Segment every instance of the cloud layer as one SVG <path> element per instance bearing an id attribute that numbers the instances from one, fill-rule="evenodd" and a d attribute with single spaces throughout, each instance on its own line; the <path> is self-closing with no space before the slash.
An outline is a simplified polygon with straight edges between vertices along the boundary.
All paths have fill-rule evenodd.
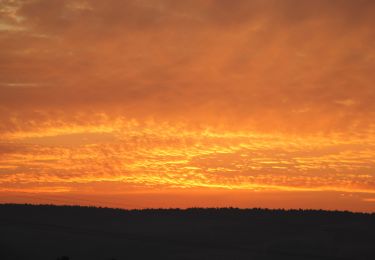
<path id="1" fill-rule="evenodd" d="M 127 188 L 168 187 L 207 187 L 236 189 L 323 190 L 351 191 L 371 193 L 375 190 L 375 151 L 372 145 L 375 137 L 375 76 L 373 72 L 375 65 L 375 2 L 370 0 L 312 1 L 278 0 L 228 1 L 214 0 L 200 1 L 92 0 L 88 1 L 38 0 L 0 0 L 0 183 L 5 190 L 36 189 L 40 185 L 77 189 L 72 183 L 119 182 Z"/>

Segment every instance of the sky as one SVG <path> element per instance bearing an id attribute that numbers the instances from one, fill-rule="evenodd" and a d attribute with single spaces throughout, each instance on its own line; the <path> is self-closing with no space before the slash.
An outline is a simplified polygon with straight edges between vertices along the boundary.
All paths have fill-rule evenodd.
<path id="1" fill-rule="evenodd" d="M 129 208 L 168 207 L 236 207 L 305 208 L 375 212 L 375 0 L 234 0 L 177 1 L 171 0 L 0 0 L 0 202 L 19 202 L 94 205 Z"/>

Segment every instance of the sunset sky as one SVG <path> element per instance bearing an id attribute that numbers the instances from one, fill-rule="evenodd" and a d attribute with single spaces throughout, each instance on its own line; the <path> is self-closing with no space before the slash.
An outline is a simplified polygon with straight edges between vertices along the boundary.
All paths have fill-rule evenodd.
<path id="1" fill-rule="evenodd" d="M 19 202 L 94 205 L 128 208 L 214 206 L 332 209 L 375 212 L 375 0 L 201 0 L 197 1 L 154 0 L 0 0 L 0 202 Z"/>

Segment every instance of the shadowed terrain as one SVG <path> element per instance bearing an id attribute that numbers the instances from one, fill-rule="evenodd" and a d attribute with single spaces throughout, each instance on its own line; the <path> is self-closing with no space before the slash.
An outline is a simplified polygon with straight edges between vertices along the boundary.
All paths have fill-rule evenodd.
<path id="1" fill-rule="evenodd" d="M 42 260 L 68 259 L 72 260 L 87 259 L 99 260 L 146 259 L 375 259 L 375 214 L 364 214 L 358 213 L 309 210 L 279 210 L 226 208 L 214 209 L 193 208 L 185 210 L 171 209 L 123 210 L 117 209 L 70 206 L 63 206 L 3 204 L 0 208 L 0 259 L 7 260 L 37 259 Z"/>

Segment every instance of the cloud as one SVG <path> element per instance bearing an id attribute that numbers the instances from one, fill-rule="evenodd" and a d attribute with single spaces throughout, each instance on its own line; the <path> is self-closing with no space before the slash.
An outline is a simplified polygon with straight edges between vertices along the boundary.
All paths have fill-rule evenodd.
<path id="1" fill-rule="evenodd" d="M 263 130 L 267 129 L 317 131 L 321 129 L 341 131 L 360 126 L 370 127 L 375 109 L 372 101 L 374 97 L 372 68 L 375 62 L 374 38 L 372 31 L 374 5 L 372 1 L 238 1 L 231 3 L 224 1 L 191 1 L 187 3 L 171 1 L 50 1 L 38 0 L 34 1 L 5 1 L 2 14 L 10 24 L 22 27 L 22 31 L 2 31 L 0 41 L 1 48 L 0 99 L 4 111 L 16 112 L 20 116 L 30 110 L 60 111 L 70 107 L 70 112 L 85 110 L 89 115 L 93 106 L 97 111 L 114 115 L 114 111 L 136 118 L 148 116 L 171 121 L 182 119 L 216 124 L 221 123 L 251 125 Z M 357 106 L 338 107 L 336 100 L 356 99 Z M 30 86 L 35 84 L 39 88 L 9 88 L 9 86 Z M 299 114 L 293 111 L 306 111 Z M 5 117 L 14 117 L 8 113 Z"/>
<path id="2" fill-rule="evenodd" d="M 293 0 L 279 1 L 270 0 L 236 1 L 212 0 L 202 1 L 144 0 L 124 1 L 2 0 L 0 4 L 0 144 L 2 182 L 11 188 L 14 183 L 38 189 L 39 185 L 74 188 L 73 181 L 92 188 L 95 182 L 112 182 L 121 187 L 193 187 L 247 189 L 359 190 L 373 191 L 374 150 L 372 146 L 375 128 L 375 79 L 373 71 L 375 64 L 375 36 L 373 28 L 375 21 L 375 2 L 362 0 L 302 1 Z"/>
<path id="3" fill-rule="evenodd" d="M 94 185 L 99 182 L 121 182 L 124 188 L 146 187 L 150 189 L 195 188 L 262 190 L 317 191 L 329 190 L 347 192 L 371 193 L 373 188 L 374 150 L 373 139 L 349 140 L 337 137 L 322 137 L 298 138 L 291 136 L 244 133 L 226 131 L 222 132 L 205 129 L 199 130 L 189 130 L 185 127 L 174 127 L 170 125 L 160 125 L 151 122 L 145 126 L 137 123 L 129 124 L 124 121 L 122 126 L 118 123 L 116 131 L 111 133 L 99 132 L 87 132 L 92 128 L 74 130 L 76 134 L 64 134 L 67 130 L 61 132 L 40 130 L 41 136 L 13 136 L 10 143 L 5 143 L 0 146 L 1 157 L 0 161 L 1 183 L 7 187 L 22 184 L 26 190 L 46 186 L 55 185 L 69 187 L 76 190 L 75 184 Z"/>

